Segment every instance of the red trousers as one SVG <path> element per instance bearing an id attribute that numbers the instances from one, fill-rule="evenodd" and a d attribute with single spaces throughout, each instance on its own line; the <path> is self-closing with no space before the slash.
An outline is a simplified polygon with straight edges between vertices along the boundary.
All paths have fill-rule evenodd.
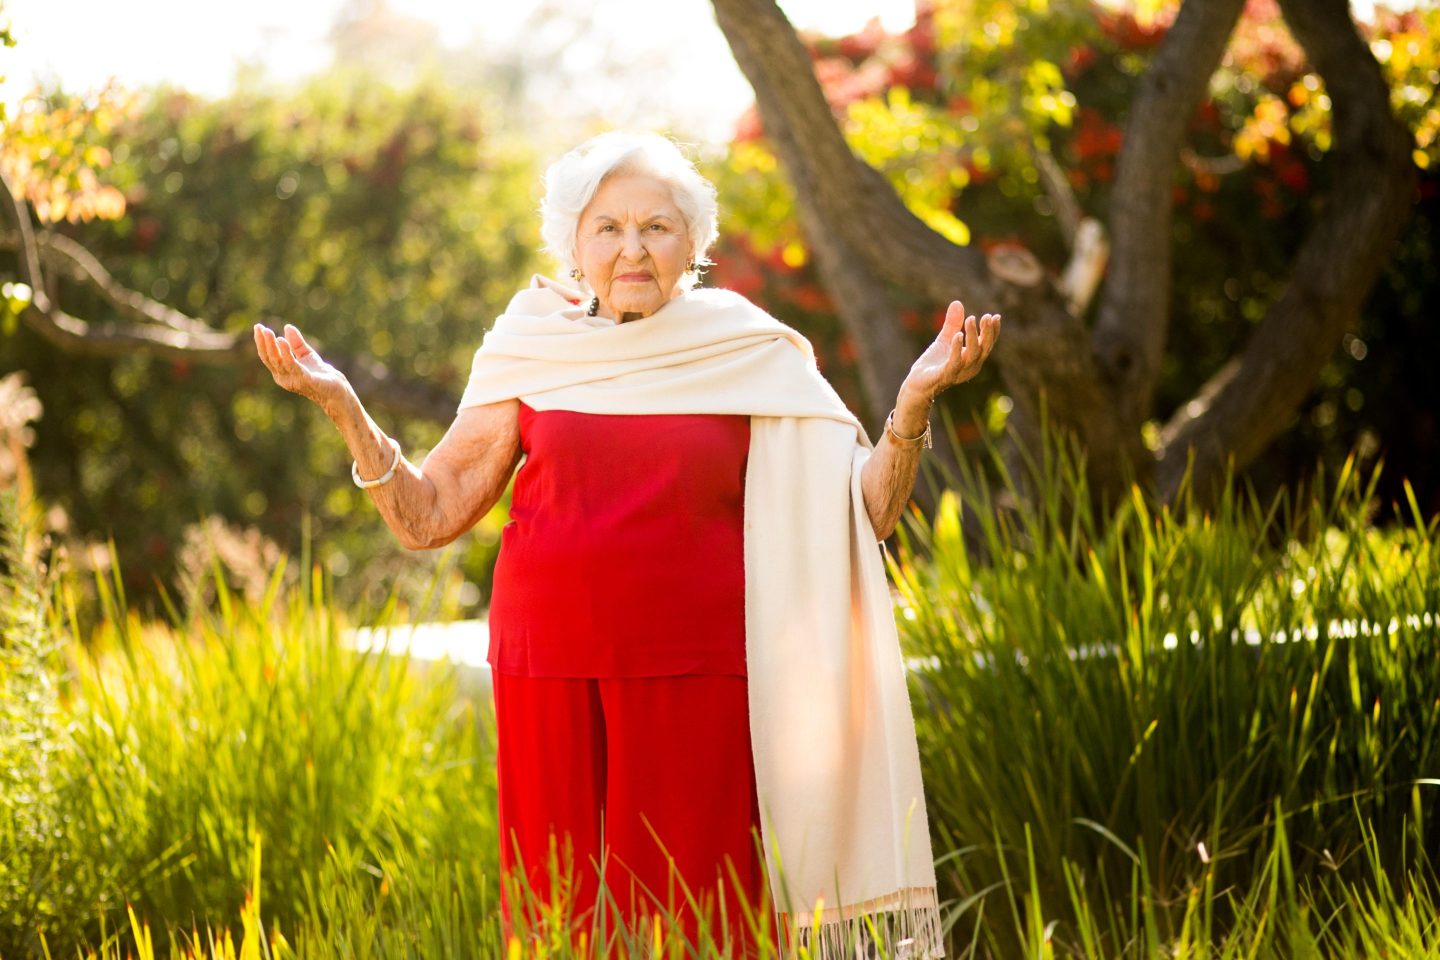
<path id="1" fill-rule="evenodd" d="M 608 931 L 655 911 L 676 920 L 693 940 L 697 919 L 689 901 L 697 902 L 716 941 L 723 939 L 722 926 L 743 953 L 752 942 L 737 895 L 766 923 L 770 911 L 761 905 L 765 871 L 757 845 L 759 818 L 749 732 L 746 677 L 719 675 L 584 679 L 516 676 L 492 674 L 497 723 L 498 823 L 501 840 L 502 906 L 507 941 L 516 926 L 510 886 L 521 878 L 530 887 L 528 924 L 536 924 L 538 906 L 567 900 L 574 925 L 593 926 L 602 872 L 606 894 L 599 904 Z M 561 890 L 553 889 L 552 864 L 558 861 Z"/>

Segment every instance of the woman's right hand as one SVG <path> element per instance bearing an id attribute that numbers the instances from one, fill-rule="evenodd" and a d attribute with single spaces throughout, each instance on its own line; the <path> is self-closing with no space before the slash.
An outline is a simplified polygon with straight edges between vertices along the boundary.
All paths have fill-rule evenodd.
<path id="1" fill-rule="evenodd" d="M 349 393 L 350 387 L 348 381 L 342 372 L 324 360 L 305 340 L 298 328 L 286 323 L 281 337 L 262 324 L 256 324 L 254 330 L 257 352 L 279 386 L 313 401 L 328 412 L 333 404 Z"/>

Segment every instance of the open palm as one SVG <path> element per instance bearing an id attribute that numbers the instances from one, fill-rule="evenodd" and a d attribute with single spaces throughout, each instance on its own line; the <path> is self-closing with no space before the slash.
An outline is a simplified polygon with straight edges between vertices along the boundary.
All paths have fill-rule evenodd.
<path id="1" fill-rule="evenodd" d="M 343 373 L 323 359 L 305 340 L 298 328 L 286 323 L 282 336 L 278 336 L 266 326 L 257 323 L 254 329 L 257 352 L 279 386 L 309 399 L 322 406 L 341 395 L 349 386 Z"/>
<path id="2" fill-rule="evenodd" d="M 959 300 L 950 302 L 941 330 L 914 363 L 907 378 L 907 386 L 917 390 L 924 396 L 934 397 L 950 387 L 971 379 L 979 373 L 998 336 L 1001 318 L 999 314 L 985 314 L 978 320 L 972 315 L 967 317 Z"/>

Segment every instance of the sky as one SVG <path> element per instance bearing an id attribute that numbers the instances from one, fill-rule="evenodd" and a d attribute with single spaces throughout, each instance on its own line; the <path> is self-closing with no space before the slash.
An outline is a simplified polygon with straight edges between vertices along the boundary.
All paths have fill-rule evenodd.
<path id="1" fill-rule="evenodd" d="M 266 78 L 284 83 L 321 70 L 331 61 L 329 33 L 347 0 L 249 0 L 245 3 L 203 3 L 187 0 L 3 0 L 18 45 L 0 55 L 5 78 L 0 97 L 11 104 L 41 80 L 75 92 L 99 87 L 113 76 L 125 86 L 142 86 L 164 81 L 213 97 L 232 90 L 239 67 L 259 68 Z M 575 44 L 574 56 L 625 56 L 633 51 L 635 80 L 642 83 L 659 111 L 685 115 L 693 134 L 718 143 L 727 139 L 735 120 L 753 100 L 750 88 L 734 62 L 707 0 L 551 0 L 550 6 L 586 10 L 596 44 Z M 543 0 L 392 0 L 391 9 L 435 23 L 443 46 L 511 51 L 524 44 Z M 781 0 L 781 7 L 798 27 L 834 34 L 853 32 L 877 15 L 888 30 L 902 29 L 914 22 L 913 0 Z M 649 80 L 658 62 L 663 81 Z M 624 98 L 623 89 L 604 95 Z"/>
<path id="2" fill-rule="evenodd" d="M 443 48 L 471 51 L 499 62 L 529 48 L 562 49 L 568 76 L 585 76 L 586 83 L 544 91 L 568 128 L 574 118 L 611 125 L 652 127 L 718 145 L 729 141 L 736 120 L 754 98 L 704 0 L 389 0 L 389 8 L 432 23 Z M 187 0 L 0 0 L 18 44 L 0 55 L 0 100 L 12 104 L 39 81 L 75 92 L 96 88 L 112 77 L 128 88 L 167 82 L 215 98 L 232 91 L 240 70 L 276 83 L 289 83 L 324 69 L 332 59 L 331 31 L 343 9 L 386 0 L 249 0 L 245 3 L 205 3 Z M 780 0 L 781 7 L 798 27 L 835 35 L 856 31 L 876 16 L 888 31 L 902 30 L 914 22 L 914 0 Z M 1374 0 L 1353 0 L 1357 16 L 1369 17 Z M 544 69 L 539 55 L 522 61 L 529 68 Z M 1408 7 L 1417 0 L 1390 0 L 1392 6 Z"/>

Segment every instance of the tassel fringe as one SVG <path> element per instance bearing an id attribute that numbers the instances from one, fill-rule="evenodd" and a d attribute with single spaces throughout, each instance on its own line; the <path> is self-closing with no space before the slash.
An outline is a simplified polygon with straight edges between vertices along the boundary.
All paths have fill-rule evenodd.
<path id="1" fill-rule="evenodd" d="M 904 889 L 888 896 L 841 908 L 823 909 L 812 915 L 782 914 L 782 920 L 790 928 L 793 948 L 808 947 L 814 960 L 927 960 L 945 957 L 937 894 L 933 886 Z"/>

